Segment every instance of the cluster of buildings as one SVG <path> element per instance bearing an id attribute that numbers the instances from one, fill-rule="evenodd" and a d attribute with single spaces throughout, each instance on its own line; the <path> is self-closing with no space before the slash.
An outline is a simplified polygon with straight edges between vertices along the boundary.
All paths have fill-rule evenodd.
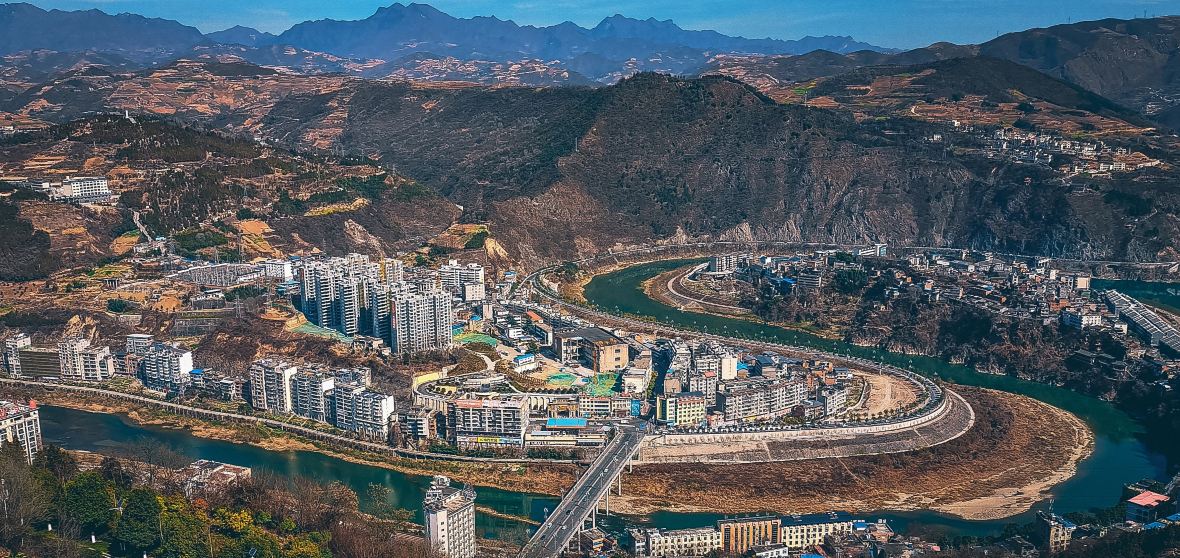
<path id="1" fill-rule="evenodd" d="M 794 359 L 771 353 L 739 356 L 736 351 L 713 343 L 692 344 L 679 341 L 663 341 L 654 355 L 667 366 L 660 392 L 656 399 L 656 419 L 665 425 L 678 428 L 718 427 L 773 421 L 789 416 L 810 420 L 839 417 L 848 411 L 848 383 L 854 378 L 850 370 L 826 361 Z"/>
<path id="2" fill-rule="evenodd" d="M 773 558 L 784 557 L 823 545 L 829 540 L 865 531 L 868 525 L 842 512 L 827 512 L 814 514 L 781 516 L 775 515 L 719 519 L 714 526 L 672 530 L 652 528 L 636 528 L 629 530 L 630 550 L 636 557 L 702 556 L 723 553 L 727 555 Z"/>
<path id="3" fill-rule="evenodd" d="M 395 410 L 395 397 L 372 389 L 371 372 L 368 368 L 351 368 L 331 369 L 321 366 L 300 366 L 280 358 L 264 358 L 254 362 L 249 369 L 249 384 L 250 404 L 257 411 L 283 415 L 294 415 L 335 426 L 339 429 L 355 433 L 364 438 L 385 441 L 389 439 Z"/>
<path id="4" fill-rule="evenodd" d="M 402 262 L 392 259 L 374 261 L 365 255 L 351 254 L 347 256 L 304 261 L 295 269 L 299 279 L 299 298 L 303 312 L 311 323 L 350 336 L 363 335 L 380 339 L 396 352 L 406 353 L 449 348 L 452 343 L 455 315 L 453 305 L 455 301 L 476 302 L 485 299 L 484 270 L 477 264 L 462 265 L 453 261 L 436 270 L 403 267 Z"/>
<path id="5" fill-rule="evenodd" d="M 70 203 L 111 203 L 116 197 L 109 188 L 108 179 L 104 176 L 67 176 L 63 177 L 30 179 L 14 182 L 16 186 L 44 194 L 52 200 Z"/>
<path id="6" fill-rule="evenodd" d="M 1036 164 L 1055 168 L 1066 174 L 1104 175 L 1116 172 L 1128 172 L 1144 168 L 1159 166 L 1162 162 L 1140 152 L 1132 151 L 1125 147 L 1112 146 L 1101 140 L 1078 140 L 1047 132 L 1025 130 L 1013 127 L 1005 127 L 992 130 L 967 126 L 959 122 L 952 122 L 956 131 L 965 134 L 980 144 L 979 153 L 989 158 L 1004 159 L 1025 164 Z M 928 139 L 937 142 L 942 142 L 941 133 Z"/>
<path id="7" fill-rule="evenodd" d="M 135 376 L 142 380 L 146 388 L 166 392 L 182 392 L 200 378 L 194 378 L 194 372 L 199 376 L 200 372 L 194 370 L 192 352 L 177 345 L 154 340 L 153 336 L 145 334 L 134 334 L 127 336 L 124 347 L 113 351 L 109 346 L 92 345 L 87 338 L 72 336 L 64 337 L 55 345 L 34 345 L 30 336 L 22 332 L 4 339 L 3 365 L 6 372 L 15 377 L 35 379 L 54 379 L 73 382 L 105 382 L 117 375 Z"/>

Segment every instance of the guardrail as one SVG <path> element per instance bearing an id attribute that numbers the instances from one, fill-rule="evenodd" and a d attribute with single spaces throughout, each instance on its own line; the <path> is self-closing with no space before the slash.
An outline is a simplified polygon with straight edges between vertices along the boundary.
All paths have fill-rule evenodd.
<path id="1" fill-rule="evenodd" d="M 217 411 L 102 388 L 13 378 L 0 378 L 0 383 L 43 388 L 49 390 L 63 390 L 109 397 L 163 409 L 175 414 L 208 420 L 239 423 L 260 424 L 331 445 L 406 458 L 442 461 L 525 464 L 542 462 L 547 463 L 586 464 L 591 460 L 573 460 L 479 457 L 435 453 L 399 448 L 386 444 L 334 434 L 269 418 Z"/>
<path id="2" fill-rule="evenodd" d="M 576 314 L 580 313 L 596 317 L 600 319 L 622 323 L 630 327 L 661 333 L 669 333 L 675 336 L 710 340 L 733 345 L 771 348 L 812 357 L 859 365 L 904 378 L 922 387 L 928 398 L 922 407 L 906 414 L 888 419 L 863 423 L 842 423 L 845 425 L 795 426 L 760 425 L 756 431 L 787 431 L 811 429 L 842 428 L 854 429 L 864 427 L 892 425 L 934 414 L 940 410 L 945 396 L 943 390 L 937 383 L 922 375 L 897 367 L 857 357 L 835 354 L 804 347 L 737 338 L 702 332 L 682 329 L 613 314 L 565 301 L 546 287 L 539 279 L 546 273 L 555 270 L 558 266 L 550 266 L 535 271 L 525 278 L 541 296 L 553 304 L 567 309 Z M 680 429 L 660 428 L 652 434 L 721 434 L 742 431 L 719 429 Z M 552 312 L 538 308 L 548 314 Z"/>

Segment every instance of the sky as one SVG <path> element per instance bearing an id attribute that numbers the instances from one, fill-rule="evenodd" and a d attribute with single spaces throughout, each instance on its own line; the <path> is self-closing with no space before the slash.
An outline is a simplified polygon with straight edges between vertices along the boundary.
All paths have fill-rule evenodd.
<path id="1" fill-rule="evenodd" d="M 1160 15 L 1180 15 L 1180 0 L 424 0 L 435 7 L 456 17 L 495 16 L 521 24 L 552 25 L 568 20 L 588 28 L 594 26 L 603 18 L 617 13 L 633 18 L 671 19 L 685 29 L 713 29 L 726 34 L 756 38 L 796 39 L 806 35 L 847 35 L 883 47 L 914 48 L 940 41 L 975 44 L 994 38 L 997 34 L 1063 23 L 1112 17 L 1127 18 Z M 130 12 L 153 17 L 171 18 L 209 33 L 239 24 L 276 34 L 301 21 L 319 19 L 363 19 L 392 0 L 28 0 L 41 8 L 71 10 L 96 8 L 108 13 Z"/>

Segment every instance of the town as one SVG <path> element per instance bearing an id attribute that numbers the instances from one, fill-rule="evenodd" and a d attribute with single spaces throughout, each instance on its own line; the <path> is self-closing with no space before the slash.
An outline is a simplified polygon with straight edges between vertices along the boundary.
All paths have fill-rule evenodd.
<path id="1" fill-rule="evenodd" d="M 693 436 L 742 436 L 756 431 L 763 438 L 805 439 L 856 432 L 844 451 L 875 453 L 890 447 L 913 449 L 959 436 L 972 412 L 956 396 L 920 375 L 849 358 L 803 357 L 703 335 L 666 336 L 594 322 L 553 302 L 554 282 L 542 275 L 531 281 L 510 270 L 493 279 L 480 264 L 449 260 L 433 269 L 390 258 L 308 256 L 234 263 L 192 261 L 170 254 L 167 239 L 145 240 L 139 265 L 160 277 L 145 282 L 127 274 L 96 278 L 95 285 L 114 301 L 137 303 L 180 298 L 208 319 L 242 310 L 243 299 L 295 307 L 306 324 L 302 329 L 392 364 L 411 356 L 462 347 L 476 358 L 415 376 L 407 393 L 381 388 L 366 366 L 339 366 L 275 355 L 254 360 L 242 371 L 203 365 L 182 344 L 134 332 L 113 348 L 81 335 L 41 340 L 21 332 L 3 339 L 3 369 L 12 382 L 95 388 L 234 417 L 295 423 L 299 433 L 343 444 L 379 444 L 392 452 L 465 458 L 578 462 L 606 454 L 623 429 L 639 424 L 647 441 L 627 450 L 645 462 L 772 460 L 783 456 L 729 455 L 722 437 L 702 446 Z M 1010 319 L 1059 323 L 1061 328 L 1108 331 L 1134 349 L 1124 356 L 1157 366 L 1165 390 L 1180 338 L 1171 323 L 1123 292 L 1093 289 L 1088 273 L 1055 269 L 1050 261 L 962 251 L 908 249 L 898 257 L 879 244 L 850 250 L 813 250 L 780 255 L 718 254 L 675 273 L 662 293 L 673 303 L 726 312 L 754 296 L 808 296 L 830 282 L 888 279 L 884 299 L 915 292 L 922 301 L 964 304 Z M 843 556 L 889 548 L 909 556 L 938 556 L 939 545 L 894 533 L 885 521 L 858 519 L 844 512 L 727 518 L 710 527 L 682 529 L 633 528 L 612 534 L 595 525 L 596 503 L 583 525 L 564 539 L 567 551 L 594 555 L 623 550 L 635 556 L 695 556 L 718 552 L 767 557 L 814 551 Z M 476 556 L 473 520 L 476 492 L 438 476 L 423 501 L 427 542 L 449 556 Z M 1128 487 L 1126 521 L 1119 529 L 1151 529 L 1180 521 L 1173 507 L 1175 487 L 1143 483 Z M 1038 536 L 999 541 L 998 546 L 1017 553 L 1037 548 L 1051 555 L 1077 537 L 1100 536 L 1104 530 L 1075 524 L 1059 515 L 1040 513 Z M 20 442 L 31 461 L 42 446 L 36 402 L 7 402 L 3 439 Z M 1115 375 L 1129 365 L 1111 357 L 1080 351 L 1073 357 Z M 925 432 L 920 443 L 900 433 L 920 425 Z M 888 403 L 876 400 L 882 390 L 900 395 Z M 195 464 L 194 471 L 206 471 L 231 464 Z M 188 335 L 199 323 L 174 325 Z"/>

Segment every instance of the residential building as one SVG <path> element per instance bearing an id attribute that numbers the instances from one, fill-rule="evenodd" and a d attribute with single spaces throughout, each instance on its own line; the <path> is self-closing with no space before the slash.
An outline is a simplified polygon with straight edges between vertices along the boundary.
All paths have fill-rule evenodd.
<path id="1" fill-rule="evenodd" d="M 566 364 L 580 363 L 596 372 L 604 372 L 617 371 L 626 368 L 629 361 L 629 347 L 627 343 L 608 331 L 595 327 L 589 327 L 574 330 L 555 332 L 554 337 L 555 351 Z"/>
<path id="2" fill-rule="evenodd" d="M 745 422 L 771 419 L 789 414 L 798 405 L 802 404 L 806 398 L 806 387 L 803 381 L 795 379 L 753 379 L 722 384 L 717 394 L 717 409 L 722 412 L 726 422 Z"/>
<path id="3" fill-rule="evenodd" d="M 439 277 L 442 288 L 456 294 L 464 295 L 464 285 L 483 285 L 485 281 L 485 272 L 483 267 L 476 263 L 461 264 L 456 260 L 452 260 L 439 268 Z"/>
<path id="4" fill-rule="evenodd" d="M 698 392 L 682 392 L 662 395 L 657 398 L 656 413 L 656 419 L 670 426 L 683 427 L 692 427 L 700 425 L 705 419 L 707 404 L 706 396 Z"/>
<path id="5" fill-rule="evenodd" d="M 279 414 L 292 412 L 294 407 L 291 389 L 292 380 L 298 372 L 298 367 L 291 363 L 283 360 L 266 358 L 255 361 L 249 369 L 251 405 L 255 410 Z"/>
<path id="6" fill-rule="evenodd" d="M 819 394 L 818 401 L 824 405 L 824 414 L 829 417 L 843 415 L 847 409 L 847 397 L 848 391 L 844 385 L 840 384 L 835 385 L 824 387 L 819 390 Z"/>
<path id="7" fill-rule="evenodd" d="M 1076 527 L 1074 523 L 1056 514 L 1040 511 L 1037 515 L 1037 533 L 1041 549 L 1048 555 L 1060 553 L 1067 549 L 1069 545 Z"/>
<path id="8" fill-rule="evenodd" d="M 1102 322 L 1101 315 L 1080 309 L 1067 309 L 1062 310 L 1060 314 L 1060 321 L 1063 326 L 1078 329 L 1101 326 Z"/>
<path id="9" fill-rule="evenodd" d="M 36 455 L 43 447 L 39 414 L 36 401 L 31 401 L 26 405 L 10 401 L 0 400 L 0 447 L 6 444 L 19 443 L 23 449 L 30 464 Z"/>
<path id="10" fill-rule="evenodd" d="M 1126 501 L 1126 520 L 1145 524 L 1153 522 L 1164 514 L 1162 513 L 1170 499 L 1168 496 L 1148 490 L 1144 490 Z"/>
<path id="11" fill-rule="evenodd" d="M 408 353 L 449 348 L 452 344 L 452 323 L 454 319 L 450 295 L 443 292 L 434 291 L 414 294 L 397 297 L 394 304 L 394 317 L 393 346 L 398 353 Z"/>
<path id="12" fill-rule="evenodd" d="M 109 347 L 92 347 L 88 339 L 77 337 L 68 337 L 59 342 L 58 349 L 60 377 L 67 380 L 94 382 L 101 382 L 109 379 L 114 375 L 115 367 L 114 359 L 110 352 Z"/>
<path id="13" fill-rule="evenodd" d="M 333 408 L 331 399 L 335 384 L 335 377 L 318 370 L 303 370 L 295 373 L 290 379 L 291 411 L 296 415 L 321 422 L 334 423 L 332 415 Z"/>
<path id="14" fill-rule="evenodd" d="M 757 517 L 735 518 L 718 520 L 717 525 L 721 535 L 721 548 L 728 552 L 739 554 L 745 553 L 750 548 L 761 545 L 782 543 L 781 534 L 782 518 L 775 516 L 759 516 Z"/>
<path id="15" fill-rule="evenodd" d="M 450 479 L 444 476 L 435 476 L 424 498 L 423 509 L 425 524 L 425 539 L 431 550 L 440 554 L 445 558 L 474 558 L 477 552 L 475 529 L 475 491 L 469 487 L 461 489 L 451 486 Z"/>
<path id="16" fill-rule="evenodd" d="M 126 339 L 125 350 L 126 354 L 146 355 L 154 340 L 152 335 L 144 334 L 129 334 Z"/>
<path id="17" fill-rule="evenodd" d="M 735 253 L 729 254 L 711 256 L 706 270 L 710 273 L 722 274 L 734 272 L 737 267 L 739 256 Z"/>
<path id="18" fill-rule="evenodd" d="M 165 391 L 182 391 L 190 381 L 190 374 L 193 369 L 192 353 L 178 346 L 159 342 L 154 342 L 143 357 L 143 382 L 150 389 Z"/>
<path id="19" fill-rule="evenodd" d="M 721 548 L 722 544 L 721 532 L 713 527 L 703 527 L 674 530 L 667 530 L 651 528 L 647 529 L 639 529 L 632 532 L 635 543 L 634 555 L 639 556 L 662 557 L 703 556 Z"/>
<path id="20" fill-rule="evenodd" d="M 9 337 L 5 339 L 3 358 L 3 365 L 7 373 L 13 376 L 21 376 L 21 369 L 19 351 L 31 347 L 31 337 L 26 333 L 21 332 Z"/>
<path id="21" fill-rule="evenodd" d="M 333 399 L 335 423 L 338 428 L 354 432 L 366 438 L 383 441 L 389 441 L 395 410 L 395 397 L 356 384 L 338 383 L 333 391 Z"/>
<path id="22" fill-rule="evenodd" d="M 781 536 L 779 542 L 793 549 L 800 549 L 822 544 L 827 536 L 835 535 L 851 534 L 853 527 L 853 520 L 847 513 L 839 512 L 784 516 L 780 519 Z"/>
<path id="23" fill-rule="evenodd" d="M 449 401 L 447 405 L 449 437 L 452 442 L 462 447 L 483 446 L 522 446 L 528 417 L 527 399 L 523 397 L 506 396 L 491 398 L 478 398 L 470 395 L 466 395 L 461 398 Z"/>

